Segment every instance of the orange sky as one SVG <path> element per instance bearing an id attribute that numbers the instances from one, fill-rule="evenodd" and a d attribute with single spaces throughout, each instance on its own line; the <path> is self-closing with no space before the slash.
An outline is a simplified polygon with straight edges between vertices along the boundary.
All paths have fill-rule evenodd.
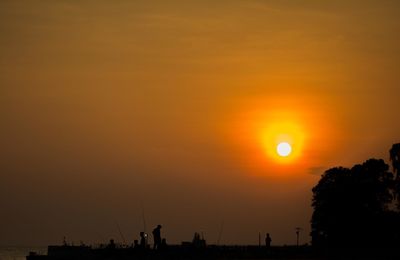
<path id="1" fill-rule="evenodd" d="M 307 243 L 311 210 L 311 191 L 324 169 L 339 165 L 350 166 L 371 157 L 387 158 L 391 144 L 399 141 L 400 124 L 397 117 L 399 111 L 400 23 L 398 1 L 240 1 L 115 1 L 0 1 L 0 203 L 3 213 L 0 217 L 0 245 L 58 243 L 64 235 L 74 241 L 101 242 L 111 237 L 121 241 L 115 224 L 117 220 L 127 239 L 134 240 L 143 228 L 141 206 L 145 210 L 147 230 L 160 223 L 169 243 L 191 240 L 194 231 L 203 232 L 209 243 L 216 243 L 222 221 L 224 226 L 221 243 L 257 244 L 259 232 L 270 232 L 274 244 L 295 244 L 295 227 L 299 226 L 305 229 L 302 241 Z M 270 137 L 279 134 L 280 128 L 286 128 L 297 142 L 291 162 L 280 161 L 271 151 Z"/>

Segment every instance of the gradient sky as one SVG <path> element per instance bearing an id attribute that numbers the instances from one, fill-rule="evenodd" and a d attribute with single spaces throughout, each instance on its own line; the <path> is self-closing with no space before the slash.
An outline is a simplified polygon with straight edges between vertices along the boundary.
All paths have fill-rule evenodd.
<path id="1" fill-rule="evenodd" d="M 311 214 L 311 190 L 325 169 L 336 165 L 350 166 L 373 156 L 387 160 L 391 143 L 399 142 L 400 123 L 398 119 L 400 90 L 400 1 L 297 1 L 225 0 L 173 1 L 12 1 L 2 0 L 0 7 L 0 245 L 42 245 L 61 242 L 63 236 L 77 243 L 81 240 L 91 243 L 103 242 L 111 238 L 121 241 L 116 222 L 128 241 L 133 241 L 143 229 L 142 208 L 144 212 L 148 232 L 159 223 L 163 225 L 162 233 L 170 244 L 191 239 L 195 231 L 202 232 L 209 243 L 216 243 L 222 226 L 221 244 L 258 244 L 258 232 L 270 232 L 274 244 L 295 244 L 295 227 L 305 228 L 300 242 L 309 242 L 309 225 Z M 293 124 L 292 130 L 302 138 L 301 150 L 291 162 L 282 163 L 266 151 L 269 140 L 262 140 L 269 126 L 274 125 L 278 128 L 285 124 Z"/>

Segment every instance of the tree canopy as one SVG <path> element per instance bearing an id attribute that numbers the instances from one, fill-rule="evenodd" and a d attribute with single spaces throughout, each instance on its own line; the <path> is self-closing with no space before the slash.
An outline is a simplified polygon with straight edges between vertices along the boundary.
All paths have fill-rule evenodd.
<path id="1" fill-rule="evenodd" d="M 398 242 L 400 235 L 400 222 L 399 213 L 394 206 L 397 183 L 393 173 L 390 172 L 389 167 L 382 159 L 369 159 L 363 163 L 356 165 L 351 168 L 336 167 L 328 170 L 323 174 L 319 182 L 312 190 L 313 194 L 312 205 L 314 209 L 311 222 L 311 228 L 312 242 L 314 246 L 350 247 L 391 246 Z"/>

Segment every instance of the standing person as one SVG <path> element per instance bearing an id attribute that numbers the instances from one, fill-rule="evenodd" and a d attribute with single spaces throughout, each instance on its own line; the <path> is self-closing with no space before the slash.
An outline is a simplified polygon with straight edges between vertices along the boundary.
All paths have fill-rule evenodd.
<path id="1" fill-rule="evenodd" d="M 162 240 L 161 239 L 161 231 L 160 231 L 162 227 L 163 226 L 159 225 L 152 231 L 154 242 L 154 247 L 152 248 L 157 249 L 159 249 L 161 245 Z"/>
<path id="2" fill-rule="evenodd" d="M 269 233 L 266 234 L 265 243 L 267 248 L 269 249 L 270 248 L 272 239 L 271 238 Z"/>

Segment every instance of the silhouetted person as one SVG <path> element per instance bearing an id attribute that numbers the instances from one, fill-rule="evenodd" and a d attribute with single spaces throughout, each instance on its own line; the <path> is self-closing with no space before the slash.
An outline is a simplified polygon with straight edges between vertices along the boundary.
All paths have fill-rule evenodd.
<path id="1" fill-rule="evenodd" d="M 196 248 L 204 248 L 206 245 L 206 240 L 205 242 L 204 238 L 201 238 L 199 233 L 197 232 L 195 232 L 194 235 L 192 242 L 193 246 Z"/>
<path id="2" fill-rule="evenodd" d="M 265 243 L 267 248 L 270 248 L 272 239 L 271 238 L 269 233 L 266 234 Z"/>
<path id="3" fill-rule="evenodd" d="M 107 246 L 108 249 L 115 249 L 116 247 L 115 243 L 113 239 L 110 239 L 110 241 L 108 245 Z"/>
<path id="4" fill-rule="evenodd" d="M 134 240 L 134 247 L 135 249 L 139 248 L 139 242 L 136 238 L 136 240 Z"/>
<path id="5" fill-rule="evenodd" d="M 145 234 L 144 232 L 140 232 L 140 247 L 141 249 L 145 249 L 146 247 L 146 239 Z"/>
<path id="6" fill-rule="evenodd" d="M 160 231 L 162 227 L 163 226 L 159 225 L 152 231 L 154 241 L 154 245 L 153 248 L 155 249 L 159 249 L 162 241 L 161 238 L 161 231 Z"/>

